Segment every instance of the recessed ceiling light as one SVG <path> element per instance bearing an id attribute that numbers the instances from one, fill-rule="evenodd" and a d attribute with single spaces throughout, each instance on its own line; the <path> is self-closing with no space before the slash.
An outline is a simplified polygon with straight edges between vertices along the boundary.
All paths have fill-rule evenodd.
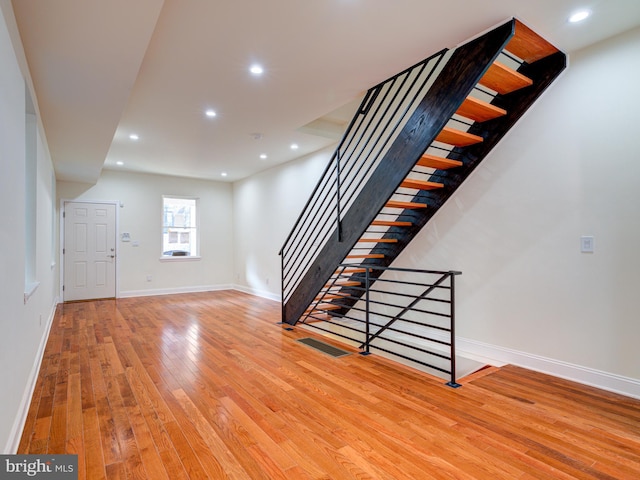
<path id="1" fill-rule="evenodd" d="M 576 12 L 569 17 L 569 22 L 571 23 L 575 23 L 583 21 L 591 15 L 591 12 L 588 10 L 582 10 Z"/>
<path id="2" fill-rule="evenodd" d="M 124 162 L 120 161 L 118 161 L 117 160 L 116 165 L 120 166 L 124 165 Z"/>
<path id="3" fill-rule="evenodd" d="M 216 117 L 217 114 L 216 113 L 213 109 L 209 109 L 205 111 L 205 114 L 206 116 L 211 118 Z"/>
<path id="4" fill-rule="evenodd" d="M 222 172 L 221 175 L 222 177 L 226 177 L 228 174 L 226 172 Z"/>
<path id="5" fill-rule="evenodd" d="M 265 154 L 260 154 L 260 159 L 267 159 L 267 155 Z"/>
<path id="6" fill-rule="evenodd" d="M 253 64 L 249 69 L 251 74 L 258 76 L 263 74 L 264 72 L 264 70 L 262 66 L 257 64 Z"/>
<path id="7" fill-rule="evenodd" d="M 133 133 L 129 135 L 129 139 L 134 140 L 134 141 L 139 139 L 139 136 L 137 134 Z"/>
<path id="8" fill-rule="evenodd" d="M 295 150 L 299 148 L 299 146 L 298 145 L 294 143 L 295 144 L 291 144 L 290 148 L 293 150 Z"/>

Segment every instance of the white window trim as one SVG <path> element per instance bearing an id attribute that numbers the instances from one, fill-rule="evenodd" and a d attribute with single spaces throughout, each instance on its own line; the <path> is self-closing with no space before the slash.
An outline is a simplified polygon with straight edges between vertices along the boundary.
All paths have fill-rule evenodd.
<path id="1" fill-rule="evenodd" d="M 163 255 L 158 259 L 162 262 L 176 262 L 193 261 L 197 261 L 201 260 L 201 256 L 167 256 Z"/>
<path id="2" fill-rule="evenodd" d="M 162 262 L 171 262 L 197 261 L 201 260 L 200 251 L 200 198 L 196 196 L 169 194 L 162 194 L 162 209 L 161 213 L 162 217 L 161 228 L 163 231 L 165 227 L 164 222 L 164 198 L 170 198 L 192 200 L 196 200 L 196 245 L 197 253 L 196 255 L 182 256 L 177 256 L 161 255 L 159 260 Z"/>
<path id="3" fill-rule="evenodd" d="M 33 294 L 34 294 L 38 287 L 39 287 L 40 283 L 39 281 L 35 281 L 33 282 L 28 283 L 25 285 L 24 298 L 24 304 L 26 305 L 29 300 Z"/>

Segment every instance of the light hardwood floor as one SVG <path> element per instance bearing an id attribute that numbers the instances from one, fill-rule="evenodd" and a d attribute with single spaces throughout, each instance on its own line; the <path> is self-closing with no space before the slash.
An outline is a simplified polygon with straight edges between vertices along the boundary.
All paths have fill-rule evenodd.
<path id="1" fill-rule="evenodd" d="M 511 366 L 487 370 L 465 381 L 461 389 L 451 389 L 441 380 L 372 355 L 365 357 L 355 354 L 335 359 L 294 341 L 312 334 L 299 328 L 288 332 L 278 325 L 280 304 L 234 291 L 84 302 L 58 306 L 18 453 L 78 453 L 80 479 L 309 479 L 640 479 L 640 402 Z"/>

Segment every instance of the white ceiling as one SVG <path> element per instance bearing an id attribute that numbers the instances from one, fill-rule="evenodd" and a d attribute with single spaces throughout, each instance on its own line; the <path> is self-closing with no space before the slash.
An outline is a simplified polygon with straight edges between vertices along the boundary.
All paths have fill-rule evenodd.
<path id="1" fill-rule="evenodd" d="M 562 50 L 569 53 L 640 24 L 640 0 L 438 0 L 93 0 L 13 0 L 12 4 L 28 62 L 45 131 L 58 180 L 96 183 L 102 168 L 234 181 L 334 143 L 336 126 L 350 118 L 351 107 L 345 107 L 372 86 L 445 47 L 453 47 L 514 15 Z M 580 25 L 567 23 L 568 15 L 583 6 L 592 9 L 593 15 Z M 254 61 L 263 64 L 266 73 L 260 78 L 252 77 L 247 70 Z M 211 120 L 203 115 L 206 108 L 216 109 L 217 116 Z M 129 140 L 130 133 L 139 134 L 139 141 Z M 300 145 L 296 152 L 288 147 L 294 142 Z"/>

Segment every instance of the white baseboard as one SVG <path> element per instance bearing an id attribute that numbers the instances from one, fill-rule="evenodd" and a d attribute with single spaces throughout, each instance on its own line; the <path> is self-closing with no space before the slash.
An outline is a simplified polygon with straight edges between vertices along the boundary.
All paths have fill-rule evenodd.
<path id="1" fill-rule="evenodd" d="M 457 352 L 462 356 L 483 361 L 494 366 L 500 366 L 506 364 L 510 364 L 569 380 L 627 396 L 640 399 L 640 380 L 622 376 L 562 361 L 484 343 L 473 340 L 457 337 L 456 342 Z"/>
<path id="2" fill-rule="evenodd" d="M 56 297 L 52 306 L 49 317 L 48 317 L 32 367 L 30 371 L 17 414 L 14 421 L 7 443 L 4 449 L 4 453 L 9 454 L 14 454 L 17 452 L 31 403 L 32 397 L 35 389 L 50 331 L 55 315 L 58 298 Z"/>
<path id="3" fill-rule="evenodd" d="M 117 298 L 126 298 L 147 296 L 168 295 L 172 294 L 193 293 L 226 290 L 233 289 L 232 285 L 226 284 L 221 285 L 195 286 L 155 289 L 120 291 Z"/>
<path id="4" fill-rule="evenodd" d="M 265 291 L 255 289 L 247 286 L 234 284 L 232 288 L 235 290 L 245 293 L 264 298 L 279 302 L 282 300 L 280 295 Z"/>
<path id="5" fill-rule="evenodd" d="M 193 286 L 172 288 L 139 290 L 122 291 L 118 293 L 118 298 L 128 298 L 145 296 L 168 295 L 173 294 L 192 293 L 227 290 L 236 290 L 245 293 L 279 302 L 281 301 L 280 295 L 274 294 L 270 292 L 254 289 L 246 286 L 234 284 L 222 284 L 224 285 L 202 286 Z"/>

